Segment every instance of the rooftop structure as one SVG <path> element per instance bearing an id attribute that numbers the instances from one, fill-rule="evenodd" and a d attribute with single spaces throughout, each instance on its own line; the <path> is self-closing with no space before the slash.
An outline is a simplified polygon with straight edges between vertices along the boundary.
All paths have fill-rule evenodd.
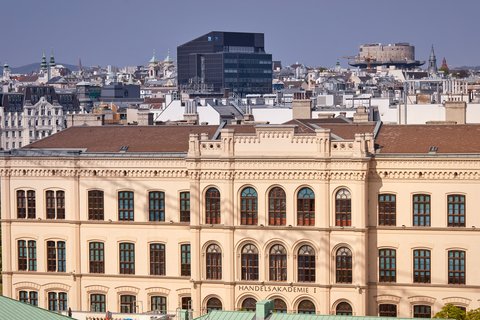
<path id="1" fill-rule="evenodd" d="M 389 44 L 385 45 L 381 44 L 364 44 L 360 46 L 359 53 L 353 60 L 349 62 L 349 65 L 362 68 L 369 68 L 379 66 L 395 66 L 401 68 L 411 68 L 423 65 L 426 61 L 415 60 L 415 47 L 407 43 L 396 43 L 394 44 Z"/>
<path id="2" fill-rule="evenodd" d="M 212 92 L 223 93 L 227 91 L 242 95 L 253 93 L 270 93 L 272 89 L 272 55 L 265 52 L 264 43 L 264 35 L 259 33 L 223 32 L 213 31 L 177 47 L 178 71 L 178 82 L 179 88 L 185 91 Z"/>

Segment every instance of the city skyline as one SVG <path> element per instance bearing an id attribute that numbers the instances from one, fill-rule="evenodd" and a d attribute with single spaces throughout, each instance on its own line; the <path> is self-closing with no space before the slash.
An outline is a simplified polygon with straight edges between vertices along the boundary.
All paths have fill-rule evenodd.
<path id="1" fill-rule="evenodd" d="M 267 51 L 273 54 L 273 60 L 280 60 L 286 65 L 298 62 L 311 66 L 333 66 L 338 59 L 345 67 L 347 61 L 341 57 L 355 55 L 361 43 L 385 43 L 408 42 L 416 47 L 416 59 L 427 60 L 432 44 L 440 61 L 445 56 L 450 66 L 480 65 L 478 57 L 479 44 L 466 40 L 475 38 L 473 23 L 480 4 L 469 1 L 460 7 L 455 3 L 441 3 L 430 1 L 416 2 L 412 0 L 402 1 L 402 5 L 392 8 L 392 4 L 377 0 L 358 3 L 351 1 L 305 1 L 274 6 L 273 2 L 256 2 L 247 0 L 232 8 L 232 4 L 214 0 L 190 3 L 186 1 L 167 3 L 147 0 L 143 1 L 69 1 L 51 0 L 40 3 L 30 0 L 3 3 L 6 14 L 1 18 L 10 31 L 3 34 L 4 44 L 0 50 L 0 62 L 15 67 L 39 61 L 43 51 L 48 55 L 53 48 L 57 61 L 62 63 L 77 64 L 80 57 L 83 65 L 105 65 L 110 64 L 120 66 L 146 64 L 155 49 L 157 58 L 162 59 L 169 53 L 175 59 L 177 45 L 213 30 L 256 32 L 265 33 L 265 46 Z"/>

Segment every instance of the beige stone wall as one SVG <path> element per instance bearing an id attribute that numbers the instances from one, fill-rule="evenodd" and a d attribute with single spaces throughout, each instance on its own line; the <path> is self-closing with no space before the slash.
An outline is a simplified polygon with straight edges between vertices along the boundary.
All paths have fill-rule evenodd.
<path id="1" fill-rule="evenodd" d="M 478 158 L 392 158 L 380 157 L 370 160 L 371 136 L 358 135 L 353 141 L 330 141 L 329 131 L 318 131 L 315 136 L 306 137 L 297 135 L 288 127 L 274 129 L 260 128 L 257 136 L 238 136 L 227 130 L 222 134 L 222 141 L 202 141 L 191 137 L 189 154 L 185 160 L 156 157 L 109 156 L 68 158 L 18 157 L 0 159 L 4 295 L 15 298 L 22 289 L 39 291 L 39 306 L 47 308 L 47 293 L 53 290 L 68 292 L 69 305 L 75 310 L 89 311 L 90 293 L 104 293 L 107 297 L 107 310 L 119 311 L 119 296 L 126 293 L 136 295 L 139 312 L 149 310 L 150 295 L 163 295 L 167 297 L 167 309 L 172 313 L 178 308 L 182 297 L 191 296 L 195 316 L 203 313 L 209 297 L 218 297 L 226 310 L 239 309 L 246 296 L 258 299 L 281 297 L 285 299 L 289 311 L 295 312 L 301 300 L 307 298 L 314 302 L 317 312 L 323 314 L 334 313 L 336 304 L 347 300 L 352 306 L 355 315 L 377 315 L 379 302 L 398 304 L 398 316 L 412 317 L 412 304 L 430 304 L 434 313 L 447 301 L 470 308 L 479 308 L 480 275 L 476 271 L 480 258 L 477 244 L 479 237 L 480 218 L 475 212 L 480 205 L 478 194 L 479 164 Z M 306 185 L 315 192 L 315 226 L 303 227 L 296 224 L 296 193 Z M 274 185 L 285 189 L 287 202 L 287 220 L 285 226 L 268 226 L 268 192 Z M 412 250 L 416 248 L 429 248 L 432 253 L 432 284 L 414 284 L 412 277 Z M 316 283 L 299 283 L 296 270 L 298 249 L 303 244 L 310 244 L 316 252 Z M 273 282 L 268 279 L 268 249 L 275 244 L 283 244 L 287 251 L 287 282 Z M 258 194 L 258 226 L 240 226 L 240 192 L 246 186 L 253 186 Z M 466 250 L 466 285 L 448 285 L 447 280 L 447 251 L 452 248 Z M 429 193 L 432 199 L 432 227 L 412 227 L 412 194 L 418 192 Z M 65 273 L 47 272 L 45 245 L 50 239 L 67 241 L 67 267 Z M 386 192 L 397 194 L 397 224 L 393 227 L 379 227 L 377 221 L 377 194 Z M 397 250 L 397 283 L 384 284 L 378 282 L 378 248 L 393 248 Z M 259 251 L 259 281 L 241 281 L 240 250 L 247 243 L 255 244 Z M 466 228 L 448 228 L 446 196 L 452 192 L 466 195 Z M 341 245 L 350 248 L 353 254 L 353 280 L 351 284 L 335 284 L 335 252 Z M 37 272 L 17 271 L 17 239 L 32 239 L 37 241 Z M 352 193 L 352 227 L 335 227 L 335 193 L 340 188 L 347 188 Z M 45 219 L 45 189 L 64 190 L 66 195 L 66 219 L 53 221 Z M 204 193 L 212 185 L 221 192 L 222 225 L 205 225 Z M 16 219 L 16 203 L 15 192 L 19 189 L 36 189 L 36 220 Z M 205 249 L 212 242 L 222 247 L 222 280 L 207 280 L 205 272 Z M 150 276 L 148 244 L 152 242 L 160 242 L 166 245 L 166 276 Z M 105 191 L 105 221 L 88 221 L 87 206 L 87 192 L 93 188 Z M 135 191 L 135 222 L 118 222 L 117 193 L 123 190 Z M 148 192 L 152 190 L 164 191 L 166 196 L 165 222 L 148 222 Z M 118 244 L 124 241 L 133 242 L 135 246 L 135 275 L 119 275 Z M 89 274 L 88 245 L 92 241 L 105 242 L 105 274 Z M 180 277 L 180 244 L 190 243 L 192 251 L 192 276 Z M 179 192 L 191 191 L 191 223 L 179 223 Z"/>

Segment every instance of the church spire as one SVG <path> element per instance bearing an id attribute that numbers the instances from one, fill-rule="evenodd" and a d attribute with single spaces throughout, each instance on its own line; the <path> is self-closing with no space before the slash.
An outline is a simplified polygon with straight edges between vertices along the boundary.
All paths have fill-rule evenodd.
<path id="1" fill-rule="evenodd" d="M 429 75 L 433 75 L 437 74 L 437 65 L 436 58 L 433 45 L 432 44 L 428 65 L 428 71 Z"/>
<path id="2" fill-rule="evenodd" d="M 46 71 L 48 66 L 47 65 L 47 61 L 46 56 L 44 51 L 43 54 L 41 61 L 40 67 L 41 71 Z"/>
<path id="3" fill-rule="evenodd" d="M 54 56 L 53 49 L 51 50 L 50 61 L 50 67 L 55 67 L 56 65 Z"/>

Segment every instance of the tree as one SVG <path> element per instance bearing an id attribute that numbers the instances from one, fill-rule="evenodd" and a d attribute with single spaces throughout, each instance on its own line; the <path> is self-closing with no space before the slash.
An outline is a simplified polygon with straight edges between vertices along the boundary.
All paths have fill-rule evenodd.
<path id="1" fill-rule="evenodd" d="M 480 308 L 476 308 L 478 309 L 474 309 L 467 312 L 466 317 L 467 320 L 480 320 Z"/>
<path id="2" fill-rule="evenodd" d="M 465 311 L 452 304 L 445 304 L 439 312 L 434 315 L 434 318 L 452 319 L 461 320 L 466 320 L 466 315 Z"/>

